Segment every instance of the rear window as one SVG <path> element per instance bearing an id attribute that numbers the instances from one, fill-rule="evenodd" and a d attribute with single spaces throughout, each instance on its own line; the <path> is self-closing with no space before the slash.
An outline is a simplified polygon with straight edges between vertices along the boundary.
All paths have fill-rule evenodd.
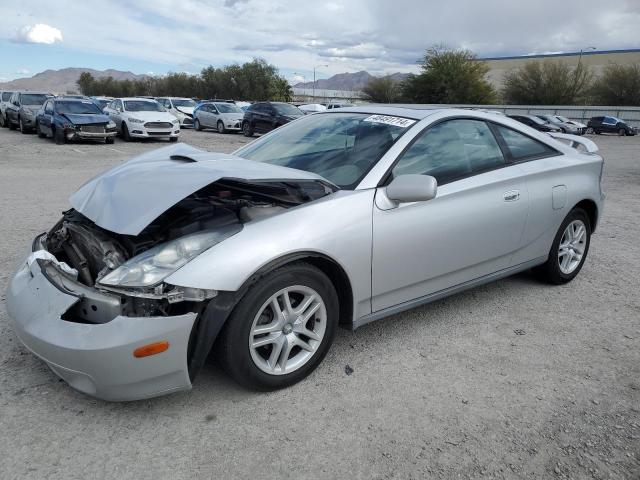
<path id="1" fill-rule="evenodd" d="M 10 98 L 12 94 L 12 92 L 3 92 L 2 95 L 1 100 L 4 101 L 8 101 Z"/>
<path id="2" fill-rule="evenodd" d="M 557 151 L 541 142 L 518 132 L 507 127 L 496 125 L 498 131 L 502 137 L 510 153 L 513 160 L 518 161 L 555 155 Z"/>
<path id="3" fill-rule="evenodd" d="M 22 105 L 42 105 L 46 101 L 49 96 L 44 94 L 21 94 L 20 99 Z"/>

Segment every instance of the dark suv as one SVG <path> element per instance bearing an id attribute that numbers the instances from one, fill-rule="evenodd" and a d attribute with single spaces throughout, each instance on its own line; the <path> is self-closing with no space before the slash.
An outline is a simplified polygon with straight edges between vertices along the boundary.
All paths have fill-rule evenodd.
<path id="1" fill-rule="evenodd" d="M 532 115 L 509 115 L 509 118 L 511 118 L 542 132 L 554 132 L 559 133 L 561 132 L 561 128 L 548 122 L 543 120 L 536 116 Z"/>
<path id="2" fill-rule="evenodd" d="M 587 133 L 594 133 L 598 134 L 603 133 L 614 133 L 621 136 L 630 135 L 635 135 L 638 133 L 636 128 L 629 125 L 624 121 L 612 116 L 600 116 L 598 117 L 593 117 L 588 121 L 587 128 Z"/>
<path id="3" fill-rule="evenodd" d="M 244 114 L 242 126 L 242 131 L 245 136 L 250 137 L 255 133 L 266 133 L 274 129 L 300 117 L 304 116 L 304 113 L 296 107 L 287 103 L 277 102 L 258 102 L 249 106 Z"/>
<path id="4" fill-rule="evenodd" d="M 36 92 L 26 91 L 24 92 L 14 92 L 10 99 L 5 112 L 6 121 L 9 128 L 13 130 L 18 127 L 23 134 L 33 130 L 36 124 L 36 116 L 39 109 L 52 94 L 42 92 Z"/>

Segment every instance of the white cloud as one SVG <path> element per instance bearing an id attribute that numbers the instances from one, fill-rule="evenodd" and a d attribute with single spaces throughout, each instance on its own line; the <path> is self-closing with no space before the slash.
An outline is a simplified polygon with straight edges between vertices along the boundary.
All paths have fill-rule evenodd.
<path id="1" fill-rule="evenodd" d="M 30 73 L 30 70 L 26 68 L 21 68 L 17 70 L 16 73 L 20 75 L 26 75 Z"/>
<path id="2" fill-rule="evenodd" d="M 33 25 L 26 25 L 20 28 L 14 38 L 14 41 L 20 43 L 28 43 L 51 44 L 58 42 L 62 42 L 63 40 L 62 32 L 58 29 L 49 25 L 41 23 Z"/>

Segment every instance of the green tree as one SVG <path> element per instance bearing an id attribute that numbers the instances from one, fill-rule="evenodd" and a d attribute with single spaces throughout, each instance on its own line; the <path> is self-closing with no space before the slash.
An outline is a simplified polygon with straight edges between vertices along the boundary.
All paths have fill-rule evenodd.
<path id="1" fill-rule="evenodd" d="M 477 60 L 475 54 L 465 49 L 452 50 L 440 45 L 427 50 L 423 59 L 420 74 L 410 76 L 403 82 L 402 91 L 402 96 L 405 100 L 418 103 L 449 104 L 487 104 L 494 103 L 496 99 L 495 91 L 485 78 L 489 70 L 485 63 Z"/>
<path id="2" fill-rule="evenodd" d="M 617 106 L 640 106 L 640 64 L 631 65 L 609 64 L 604 70 L 601 76 L 594 82 L 592 90 L 593 100 L 595 104 Z"/>
<path id="3" fill-rule="evenodd" d="M 271 79 L 269 93 L 269 99 L 274 101 L 289 102 L 293 99 L 293 91 L 290 85 L 286 79 L 280 76 L 276 76 Z"/>
<path id="4" fill-rule="evenodd" d="M 364 98 L 372 102 L 379 103 L 390 103 L 398 101 L 400 97 L 400 88 L 397 82 L 393 80 L 389 75 L 384 77 L 380 77 L 372 78 L 363 89 Z"/>
<path id="5" fill-rule="evenodd" d="M 507 103 L 514 104 L 539 105 L 569 105 L 582 104 L 586 101 L 591 81 L 591 74 L 588 68 L 580 62 L 574 67 L 563 62 L 551 61 L 529 61 L 521 67 L 506 74 L 503 82 L 504 86 L 502 96 Z"/>
<path id="6" fill-rule="evenodd" d="M 95 95 L 94 91 L 95 85 L 95 78 L 88 72 L 82 72 L 79 78 L 76 82 L 80 90 L 83 95 Z"/>

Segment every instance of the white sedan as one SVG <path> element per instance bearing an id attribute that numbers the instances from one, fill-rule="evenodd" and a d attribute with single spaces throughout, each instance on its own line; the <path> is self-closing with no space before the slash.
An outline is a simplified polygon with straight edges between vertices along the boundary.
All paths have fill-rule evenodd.
<path id="1" fill-rule="evenodd" d="M 156 101 L 142 98 L 122 98 L 114 100 L 103 110 L 116 125 L 117 130 L 125 141 L 129 141 L 133 138 L 167 138 L 172 142 L 177 142 L 180 132 L 180 121 Z"/>

